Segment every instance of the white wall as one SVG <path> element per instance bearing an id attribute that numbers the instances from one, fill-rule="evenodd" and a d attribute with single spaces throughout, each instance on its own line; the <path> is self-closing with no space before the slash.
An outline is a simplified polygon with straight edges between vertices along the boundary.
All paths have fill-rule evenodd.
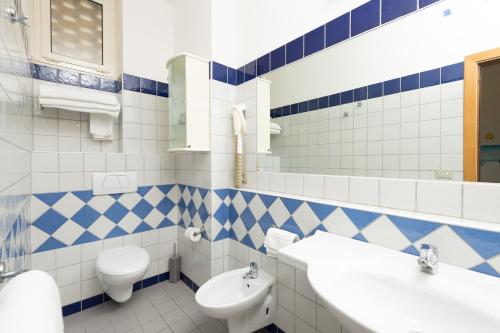
<path id="1" fill-rule="evenodd" d="M 213 42 L 213 60 L 236 68 L 268 52 L 301 35 L 368 1 L 366 0 L 338 0 L 334 1 L 322 0 L 272 0 L 212 0 Z"/>
<path id="2" fill-rule="evenodd" d="M 210 60 L 212 55 L 211 42 L 211 0 L 170 0 L 169 2 L 174 5 L 174 10 L 173 21 L 175 33 L 174 44 L 174 54 L 187 52 Z"/>
<path id="3" fill-rule="evenodd" d="M 333 47 L 266 75 L 273 82 L 272 107 L 285 105 L 398 77 L 463 61 L 464 56 L 498 46 L 496 33 L 500 30 L 500 22 L 496 15 L 500 10 L 500 2 L 484 0 L 480 1 L 456 0 L 448 0 L 434 6 L 424 9 L 419 12 Z M 451 15 L 444 17 L 443 11 L 451 8 Z M 293 84 L 279 84 L 279 82 L 287 82 Z"/>
<path id="4" fill-rule="evenodd" d="M 122 15 L 123 72 L 134 75 L 164 82 L 166 81 L 166 62 L 174 53 L 174 1 L 166 0 L 150 0 L 146 1 L 128 0 L 122 0 Z"/>

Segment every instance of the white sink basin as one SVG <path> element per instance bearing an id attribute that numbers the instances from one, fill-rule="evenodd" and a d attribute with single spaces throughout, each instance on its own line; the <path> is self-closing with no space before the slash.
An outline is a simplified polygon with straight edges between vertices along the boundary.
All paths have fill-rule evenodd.
<path id="1" fill-rule="evenodd" d="M 298 267 L 305 263 L 307 267 L 307 274 L 312 287 L 340 322 L 354 333 L 374 332 L 385 333 L 467 333 L 474 332 L 487 333 L 500 332 L 500 279 L 441 263 L 437 275 L 431 275 L 420 271 L 414 256 L 327 233 L 319 232 L 313 236 L 287 248 L 280 252 L 280 258 Z"/>

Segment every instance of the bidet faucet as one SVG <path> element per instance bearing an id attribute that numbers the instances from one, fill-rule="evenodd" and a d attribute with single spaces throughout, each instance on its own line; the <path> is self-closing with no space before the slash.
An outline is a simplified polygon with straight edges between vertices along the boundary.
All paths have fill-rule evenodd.
<path id="1" fill-rule="evenodd" d="M 431 274 L 436 274 L 438 270 L 438 266 L 439 260 L 438 262 L 439 253 L 437 247 L 433 245 L 424 243 L 420 247 L 420 254 L 418 260 L 417 260 L 420 267 L 423 272 Z"/>
<path id="2" fill-rule="evenodd" d="M 255 262 L 251 262 L 249 268 L 250 266 L 250 270 L 243 275 L 243 279 L 257 279 L 258 277 L 258 264 Z"/>

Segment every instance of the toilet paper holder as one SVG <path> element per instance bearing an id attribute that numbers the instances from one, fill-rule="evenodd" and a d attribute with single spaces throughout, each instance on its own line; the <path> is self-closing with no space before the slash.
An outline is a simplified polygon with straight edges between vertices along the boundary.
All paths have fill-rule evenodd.
<path id="1" fill-rule="evenodd" d="M 195 231 L 194 234 L 194 236 L 197 236 L 201 234 L 201 236 L 204 232 L 205 234 L 205 228 L 204 226 L 200 226 L 202 227 L 198 229 L 200 229 L 199 231 Z"/>

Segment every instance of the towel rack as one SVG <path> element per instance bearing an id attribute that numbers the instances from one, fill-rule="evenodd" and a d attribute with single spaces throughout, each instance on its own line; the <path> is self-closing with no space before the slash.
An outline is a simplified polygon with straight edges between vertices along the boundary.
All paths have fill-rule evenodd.
<path id="1" fill-rule="evenodd" d="M 12 278 L 18 275 L 27 271 L 26 269 L 24 270 L 14 271 L 6 272 L 6 265 L 4 261 L 0 261 L 0 284 L 6 280 L 7 279 Z"/>

